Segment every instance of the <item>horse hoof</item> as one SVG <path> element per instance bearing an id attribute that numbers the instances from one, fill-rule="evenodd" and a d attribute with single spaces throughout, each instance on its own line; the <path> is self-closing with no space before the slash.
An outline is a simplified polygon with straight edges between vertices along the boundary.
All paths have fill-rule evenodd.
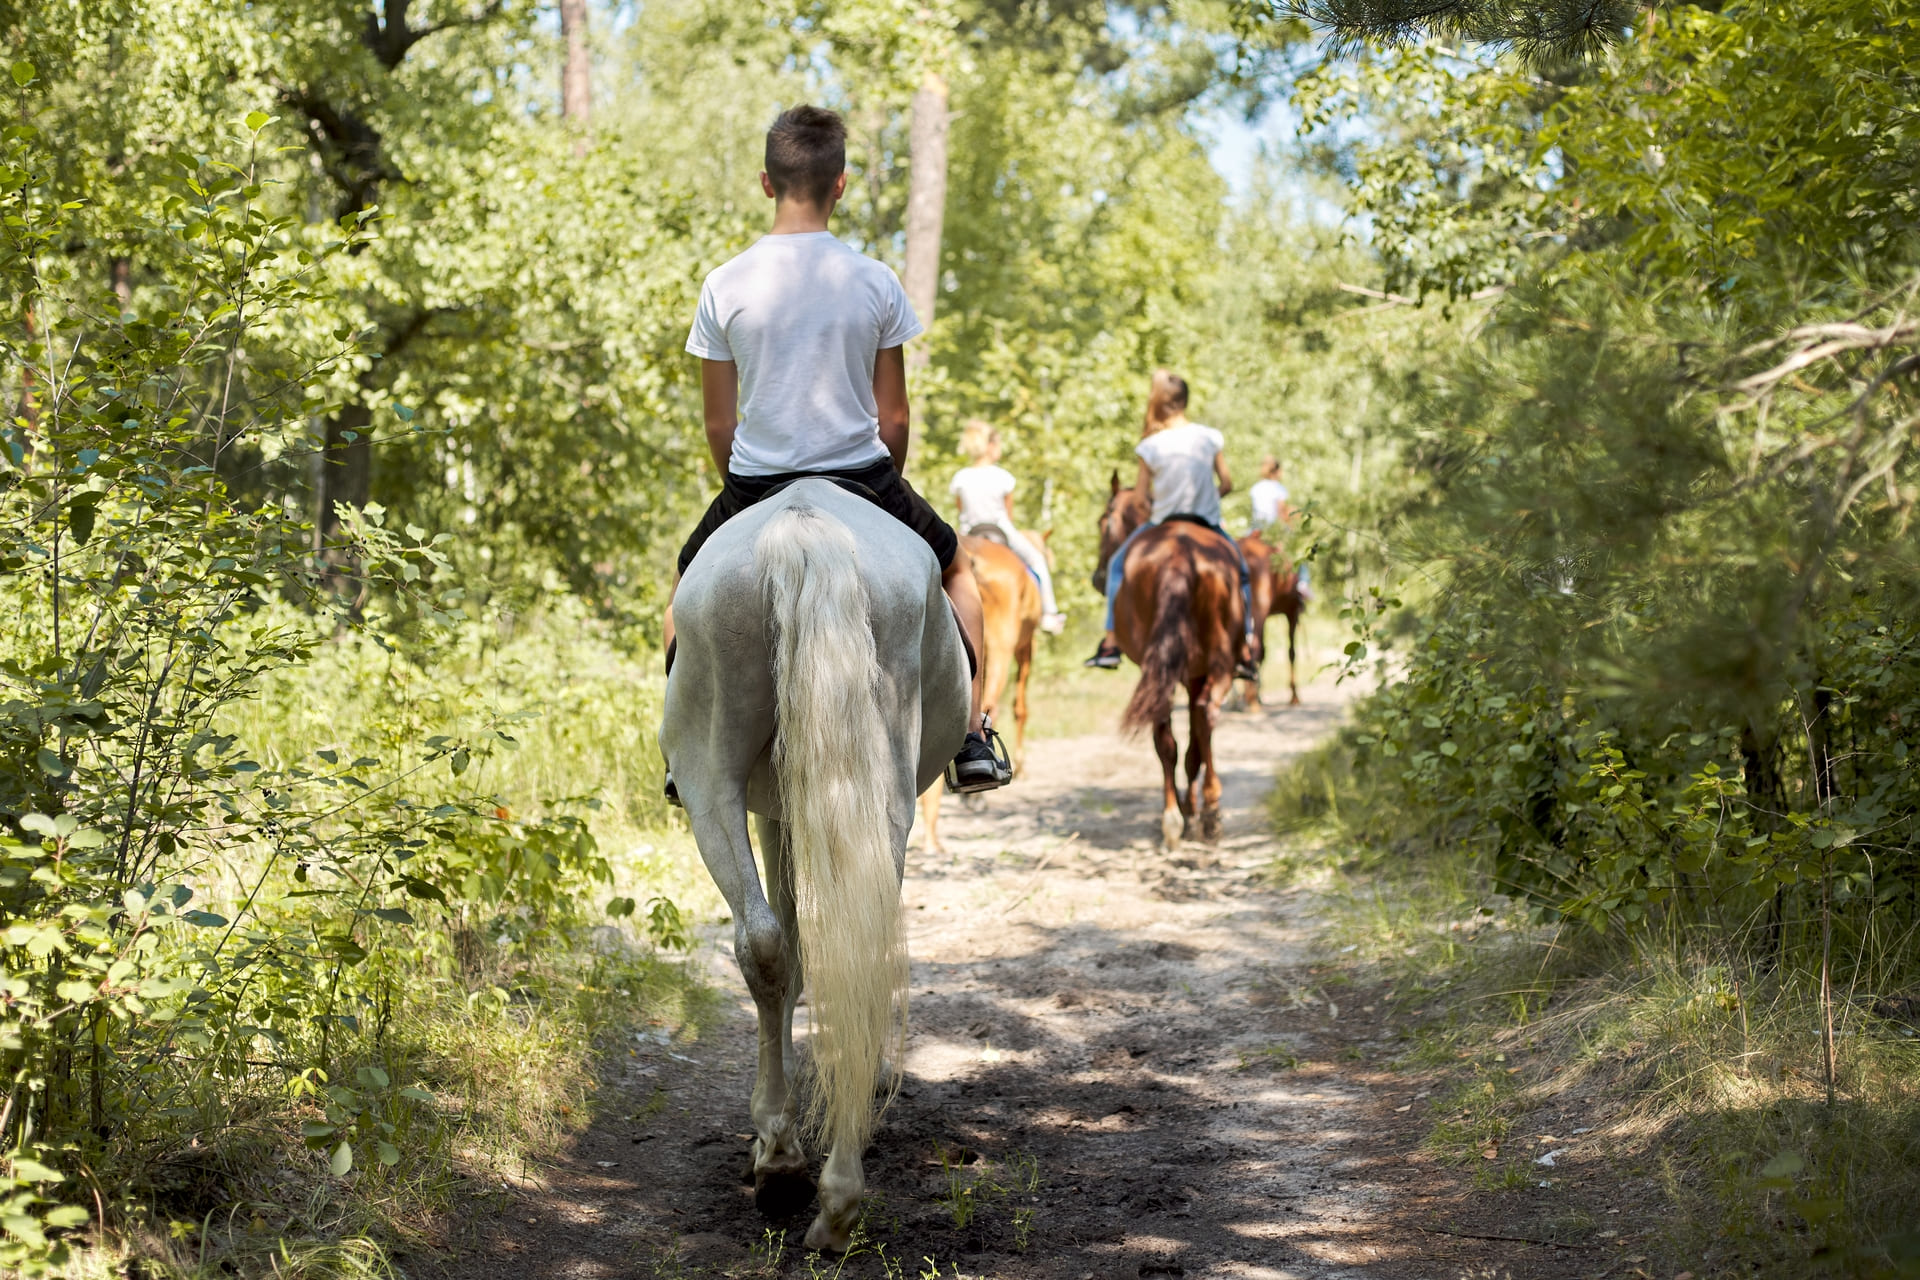
<path id="1" fill-rule="evenodd" d="M 825 1210 L 816 1217 L 805 1235 L 804 1247 L 809 1250 L 830 1253 L 843 1253 L 851 1242 L 851 1233 L 852 1220 L 858 1217 L 857 1206 L 855 1213 L 848 1215 L 849 1221 L 844 1227 L 836 1227 L 831 1223 Z"/>
<path id="2" fill-rule="evenodd" d="M 1221 817 L 1218 809 L 1210 809 L 1203 812 L 1201 822 L 1202 840 L 1210 844 L 1217 842 L 1221 834 Z"/>
<path id="3" fill-rule="evenodd" d="M 789 1218 L 803 1211 L 814 1199 L 815 1186 L 802 1164 L 798 1170 L 773 1168 L 756 1171 L 754 1196 L 756 1211 L 770 1219 Z"/>
<path id="4" fill-rule="evenodd" d="M 1164 846 L 1167 852 L 1177 851 L 1185 829 L 1185 820 L 1178 811 L 1170 809 L 1164 812 L 1161 825 Z"/>

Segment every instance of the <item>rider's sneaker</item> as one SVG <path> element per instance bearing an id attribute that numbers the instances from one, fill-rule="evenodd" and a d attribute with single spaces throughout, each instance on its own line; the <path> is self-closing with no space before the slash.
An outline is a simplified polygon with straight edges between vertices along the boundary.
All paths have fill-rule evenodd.
<path id="1" fill-rule="evenodd" d="M 1058 635 L 1063 632 L 1066 621 L 1065 613 L 1056 612 L 1044 614 L 1039 624 L 1039 629 L 1047 634 Z"/>
<path id="2" fill-rule="evenodd" d="M 968 732 L 964 745 L 948 768 L 948 787 L 956 793 L 964 794 L 995 789 L 1011 782 L 1012 769 L 1004 750 L 991 727 L 985 727 L 983 731 Z"/>
<path id="3" fill-rule="evenodd" d="M 1118 647 L 1103 642 L 1098 648 L 1094 656 L 1086 660 L 1083 665 L 1090 668 L 1114 670 L 1120 667 L 1123 655 Z"/>
<path id="4" fill-rule="evenodd" d="M 1259 667 L 1251 661 L 1241 660 L 1236 663 L 1234 674 L 1236 679 L 1252 681 L 1257 681 L 1259 677 Z"/>

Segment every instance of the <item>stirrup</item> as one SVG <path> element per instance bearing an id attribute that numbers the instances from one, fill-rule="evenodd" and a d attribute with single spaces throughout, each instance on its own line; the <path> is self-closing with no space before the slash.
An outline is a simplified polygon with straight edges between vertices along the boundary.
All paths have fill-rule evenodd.
<path id="1" fill-rule="evenodd" d="M 981 736 L 992 755 L 994 770 L 990 779 L 963 784 L 959 779 L 957 769 L 958 759 L 950 760 L 945 771 L 945 786 L 953 794 L 971 794 L 996 789 L 1009 783 L 1012 777 L 1012 764 L 1003 742 L 991 726 L 990 717 L 982 716 Z"/>

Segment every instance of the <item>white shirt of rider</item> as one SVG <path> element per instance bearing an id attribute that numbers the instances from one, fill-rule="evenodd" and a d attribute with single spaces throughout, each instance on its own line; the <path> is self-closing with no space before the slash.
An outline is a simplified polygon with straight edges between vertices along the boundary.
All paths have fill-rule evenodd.
<path id="1" fill-rule="evenodd" d="M 1288 490 L 1280 482 L 1270 479 L 1262 479 L 1254 482 L 1249 491 L 1252 509 L 1252 526 L 1257 529 L 1264 529 L 1279 523 L 1281 511 L 1289 496 Z"/>
<path id="2" fill-rule="evenodd" d="M 768 476 L 797 471 L 856 469 L 882 461 L 888 456 L 880 437 L 872 380 L 878 351 L 901 346 L 923 330 L 894 271 L 823 232 L 767 235 L 706 277 L 686 346 L 690 355 L 737 364 L 740 416 L 727 469 L 737 476 Z"/>
<path id="3" fill-rule="evenodd" d="M 1016 486 L 1015 477 L 997 465 L 976 465 L 960 469 L 952 479 L 949 493 L 958 500 L 962 533 L 978 525 L 1003 523 L 1007 518 L 1006 500 Z"/>
<path id="4" fill-rule="evenodd" d="M 1221 521 L 1220 497 L 1214 477 L 1214 461 L 1224 448 L 1224 438 L 1218 430 L 1189 421 L 1143 438 L 1135 452 L 1146 463 L 1152 475 L 1152 521 L 1160 522 L 1175 514 L 1195 515 L 1217 526 Z"/>

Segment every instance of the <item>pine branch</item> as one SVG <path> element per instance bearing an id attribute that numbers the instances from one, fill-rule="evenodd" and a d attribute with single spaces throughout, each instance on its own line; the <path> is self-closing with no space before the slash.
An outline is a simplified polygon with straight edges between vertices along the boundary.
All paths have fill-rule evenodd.
<path id="1" fill-rule="evenodd" d="M 1590 58 L 1621 38 L 1646 7 L 1626 0 L 1449 0 L 1242 0 L 1242 13 L 1251 24 L 1305 22 L 1330 33 L 1332 50 L 1336 55 L 1366 44 L 1404 45 L 1433 40 L 1483 43 L 1510 46 L 1531 65 Z"/>

